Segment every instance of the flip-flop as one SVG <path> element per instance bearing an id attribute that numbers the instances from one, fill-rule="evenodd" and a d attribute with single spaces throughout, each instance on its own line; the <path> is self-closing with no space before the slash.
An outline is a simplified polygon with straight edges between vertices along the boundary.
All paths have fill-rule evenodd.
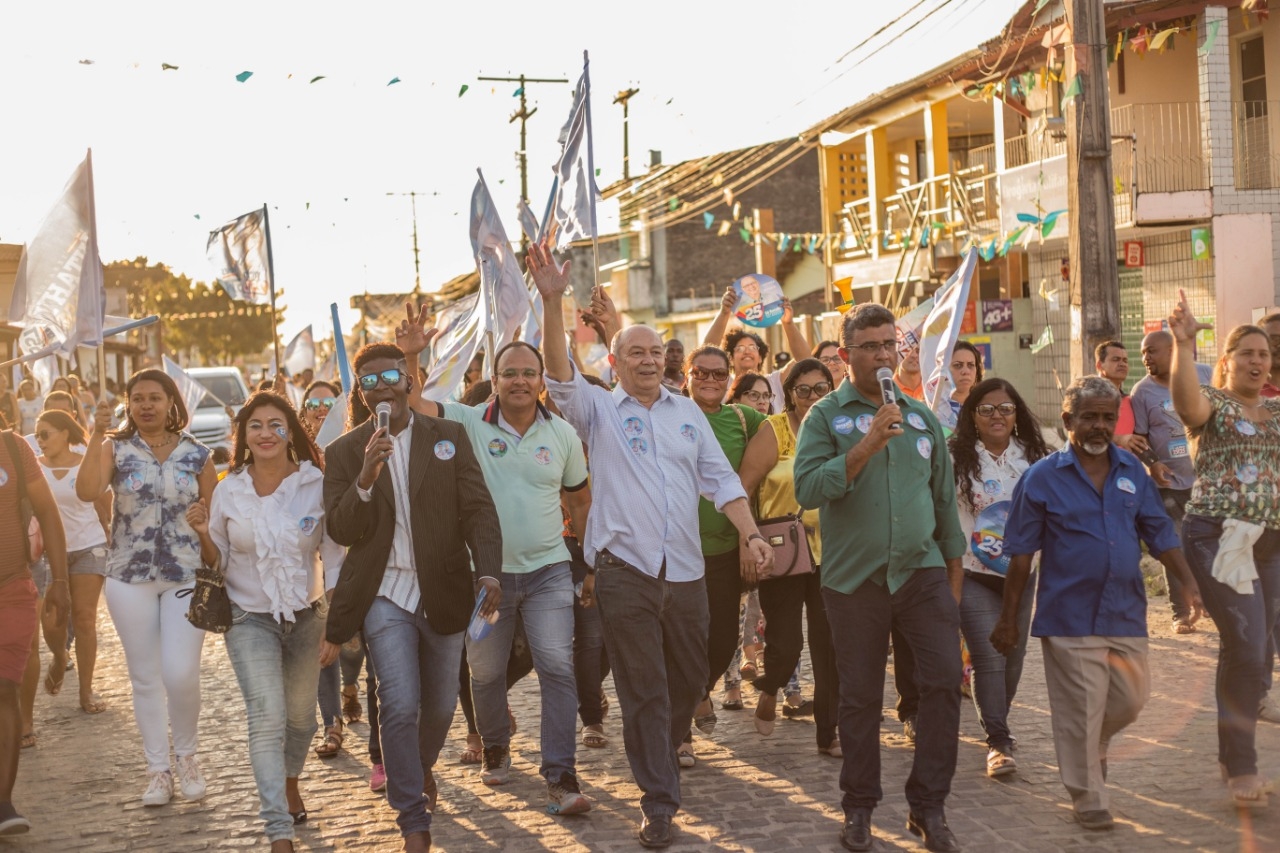
<path id="1" fill-rule="evenodd" d="M 584 727 L 581 737 L 582 742 L 584 746 L 592 748 L 602 748 L 608 746 L 608 738 L 603 732 Z"/>
<path id="2" fill-rule="evenodd" d="M 460 763 L 465 764 L 480 764 L 483 754 L 483 744 L 473 746 L 469 738 L 468 743 L 460 755 Z"/>
<path id="3" fill-rule="evenodd" d="M 82 700 L 80 704 L 83 712 L 87 714 L 94 715 L 104 712 L 107 708 L 106 704 L 97 694 L 93 694 L 87 703 Z"/>
<path id="4" fill-rule="evenodd" d="M 56 666 L 56 660 L 49 668 L 44 681 L 44 687 L 46 692 L 50 695 L 58 695 L 63 685 L 66 670 L 62 667 Z M 53 677 L 57 675 L 56 679 Z"/>
<path id="5" fill-rule="evenodd" d="M 37 743 L 37 735 L 33 732 L 22 734 L 20 742 L 20 748 L 25 749 L 35 747 Z"/>

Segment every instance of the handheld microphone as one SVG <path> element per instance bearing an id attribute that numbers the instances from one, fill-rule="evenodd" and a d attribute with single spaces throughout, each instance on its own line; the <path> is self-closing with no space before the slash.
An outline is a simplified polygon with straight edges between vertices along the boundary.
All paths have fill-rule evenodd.
<path id="1" fill-rule="evenodd" d="M 391 404 L 385 401 L 378 404 L 375 409 L 377 429 L 388 430 L 391 412 Z"/>
<path id="2" fill-rule="evenodd" d="M 887 405 L 896 404 L 896 391 L 894 386 L 893 371 L 887 367 L 883 367 L 877 370 L 876 376 L 882 392 L 882 402 Z M 901 429 L 901 422 L 892 424 L 892 428 Z"/>

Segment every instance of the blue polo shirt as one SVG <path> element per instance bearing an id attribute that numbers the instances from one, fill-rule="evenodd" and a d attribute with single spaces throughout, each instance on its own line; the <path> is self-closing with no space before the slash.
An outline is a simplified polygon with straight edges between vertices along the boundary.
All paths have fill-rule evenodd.
<path id="1" fill-rule="evenodd" d="M 1111 444 L 1108 450 L 1111 467 L 1100 495 L 1070 445 L 1034 464 L 1016 485 L 1005 530 L 1005 552 L 1011 556 L 1042 553 L 1032 635 L 1042 637 L 1116 636 L 1121 637 L 1147 637 L 1145 582 L 1140 566 L 1142 540 L 1154 556 L 1181 545 L 1156 487 L 1141 463 L 1130 453 Z"/>

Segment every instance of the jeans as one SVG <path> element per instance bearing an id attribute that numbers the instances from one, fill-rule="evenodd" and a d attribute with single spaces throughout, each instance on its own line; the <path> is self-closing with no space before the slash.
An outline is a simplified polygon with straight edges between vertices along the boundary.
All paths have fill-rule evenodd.
<path id="1" fill-rule="evenodd" d="M 458 692 L 458 671 L 465 633 L 437 634 L 430 626 L 423 612 L 407 612 L 382 596 L 376 597 L 364 619 L 363 631 L 369 658 L 376 664 L 380 735 L 388 781 L 388 803 L 398 811 L 397 822 L 403 835 L 430 830 L 432 816 L 423 793 L 424 769 L 432 768 L 443 745 L 456 707 Z"/>
<path id="2" fill-rule="evenodd" d="M 250 759 L 261 806 L 259 814 L 265 823 L 268 840 L 294 839 L 294 824 L 287 805 L 284 780 L 300 776 L 317 725 L 314 695 L 320 671 L 318 652 L 328 610 L 327 601 L 322 597 L 310 608 L 295 612 L 295 622 L 280 622 L 271 614 L 245 612 L 232 603 L 232 625 L 225 637 L 226 650 L 245 701 Z"/>
<path id="3" fill-rule="evenodd" d="M 362 644 L 354 650 L 348 649 L 347 644 L 343 644 L 338 659 L 320 671 L 318 687 L 318 699 L 323 724 L 326 729 L 336 726 L 342 719 L 341 687 L 358 686 L 360 670 L 365 658 L 365 652 Z"/>
<path id="4" fill-rule="evenodd" d="M 824 587 L 823 591 L 834 644 L 840 685 L 839 734 L 844 757 L 840 780 L 844 813 L 876 807 L 881 797 L 879 727 L 890 629 L 896 624 L 914 652 L 914 681 L 920 696 L 913 766 L 905 787 L 906 799 L 915 815 L 941 812 L 951 786 L 957 759 L 962 670 L 959 643 L 959 611 L 943 568 L 918 568 L 904 585 L 891 595 L 888 588 L 868 579 L 849 595 Z"/>
<path id="5" fill-rule="evenodd" d="M 973 683 L 972 696 L 988 746 L 1008 754 L 1012 751 L 1012 739 L 1008 724 L 1008 716 L 1020 679 L 1027 646 L 1035 584 L 1034 576 L 1029 579 L 1017 612 L 1018 643 L 1007 657 L 996 650 L 989 639 L 1001 614 L 1003 594 L 966 574 L 959 608 L 962 632 L 969 651 L 973 669 Z"/>
<path id="6" fill-rule="evenodd" d="M 510 745 L 507 694 L 507 670 L 518 613 L 522 618 L 541 693 L 541 773 L 548 781 L 575 770 L 577 692 L 573 662 L 573 584 L 568 560 L 527 573 L 501 573 L 502 596 L 499 618 L 488 636 L 478 642 L 466 637 L 467 656 L 471 671 L 471 689 L 477 717 L 477 725 L 486 747 Z"/>
<path id="7" fill-rule="evenodd" d="M 708 608 L 705 581 L 672 582 L 665 579 L 665 565 L 655 579 L 604 550 L 597 555 L 596 595 L 622 716 L 624 747 L 634 778 L 642 792 L 641 807 L 645 817 L 673 816 L 680 807 L 680 778 L 677 753 L 697 704 L 705 694 L 707 679 Z"/>
<path id="8" fill-rule="evenodd" d="M 604 700 L 603 681 L 609 672 L 609 661 L 604 646 L 604 637 L 599 606 L 583 607 L 579 598 L 575 594 L 574 611 L 573 660 L 578 700 L 578 712 L 583 726 L 599 725 L 603 723 Z M 580 547 L 572 566 L 572 579 L 575 587 L 586 578 L 588 566 L 582 561 Z M 575 548 L 570 546 L 571 555 L 575 553 Z"/>
<path id="9" fill-rule="evenodd" d="M 366 682 L 367 716 L 370 729 L 368 745 L 370 760 L 371 764 L 379 765 L 383 763 L 380 739 L 380 718 L 377 697 L 377 677 L 372 658 L 368 655 L 366 646 L 365 668 L 366 672 Z"/>
<path id="10" fill-rule="evenodd" d="M 517 611 L 514 638 L 506 667 L 506 687 L 508 692 L 517 683 L 532 671 L 534 667 L 532 657 L 529 652 L 527 639 L 523 625 L 523 621 Z M 464 644 L 459 675 L 460 693 L 460 703 L 466 723 L 469 736 L 479 734 L 472 692 L 471 670 L 466 649 Z"/>
<path id="11" fill-rule="evenodd" d="M 813 574 L 770 579 L 759 585 L 759 600 L 766 624 L 768 640 L 764 650 L 765 674 L 752 683 L 762 693 L 775 695 L 780 688 L 796 680 L 795 674 L 803 647 L 802 616 L 807 608 L 809 628 L 809 642 L 814 681 L 814 708 L 818 748 L 828 749 L 835 739 L 838 713 L 839 679 L 835 663 L 835 655 L 821 590 L 820 574 Z"/>
<path id="12" fill-rule="evenodd" d="M 1190 498 L 1191 490 L 1164 488 L 1159 490 L 1166 511 L 1176 528 L 1181 528 L 1185 517 L 1185 507 Z M 1189 615 L 1183 597 L 1182 584 L 1177 574 L 1166 566 L 1164 571 L 1173 620 L 1184 619 Z"/>
<path id="13" fill-rule="evenodd" d="M 1265 691 L 1268 641 L 1277 625 L 1280 605 L 1280 531 L 1267 528 L 1254 547 L 1254 559 L 1258 576 L 1249 595 L 1238 593 L 1212 576 L 1212 565 L 1218 551 L 1223 520 L 1188 514 L 1183 522 L 1183 540 L 1186 556 L 1200 589 L 1202 598 L 1220 633 L 1220 645 L 1216 685 L 1218 720 L 1219 762 L 1225 765 L 1231 778 L 1257 773 L 1255 740 L 1259 706 Z"/>

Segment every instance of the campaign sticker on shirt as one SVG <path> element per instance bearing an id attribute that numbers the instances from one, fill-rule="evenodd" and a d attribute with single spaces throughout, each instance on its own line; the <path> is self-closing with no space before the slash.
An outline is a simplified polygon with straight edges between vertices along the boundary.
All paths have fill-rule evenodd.
<path id="1" fill-rule="evenodd" d="M 1175 459 L 1188 457 L 1189 453 L 1188 441 L 1184 438 L 1179 438 L 1171 441 L 1167 444 L 1167 449 L 1169 457 Z"/>
<path id="2" fill-rule="evenodd" d="M 551 463 L 552 459 L 552 455 L 550 449 L 545 446 L 540 446 L 535 450 L 534 457 L 536 462 L 541 465 L 547 465 Z"/>
<path id="3" fill-rule="evenodd" d="M 933 445 L 930 439 L 926 437 L 920 437 L 917 441 L 916 447 L 920 455 L 926 459 L 930 457 Z"/>
<path id="4" fill-rule="evenodd" d="M 647 454 L 648 447 L 646 441 L 642 438 L 636 437 L 629 440 L 629 445 L 634 454 L 639 455 Z"/>
<path id="5" fill-rule="evenodd" d="M 697 439 L 697 430 L 692 424 L 683 424 L 680 428 L 680 432 L 681 436 L 691 443 L 696 443 Z"/>
<path id="6" fill-rule="evenodd" d="M 1122 491 L 1131 494 L 1136 494 L 1136 487 L 1133 481 L 1126 477 L 1120 477 L 1117 481 L 1117 487 Z"/>
<path id="7" fill-rule="evenodd" d="M 6 485 L 9 479 L 7 472 L 2 468 L 0 468 L 0 488 Z"/>
<path id="8" fill-rule="evenodd" d="M 190 486 L 192 481 L 192 475 L 188 472 L 178 472 L 175 476 L 175 483 L 180 488 L 186 488 Z"/>
<path id="9" fill-rule="evenodd" d="M 434 453 L 437 458 L 443 460 L 448 460 L 454 457 L 456 450 L 454 443 L 447 440 L 440 440 L 434 447 Z"/>
<path id="10" fill-rule="evenodd" d="M 144 480 L 143 475 L 137 471 L 133 471 L 126 476 L 124 485 L 128 489 L 135 492 L 139 491 L 143 488 Z"/>
<path id="11" fill-rule="evenodd" d="M 846 415 L 840 415 L 833 419 L 832 423 L 832 427 L 838 434 L 847 435 L 851 433 L 854 427 L 854 423 L 853 419 Z"/>
<path id="12" fill-rule="evenodd" d="M 639 417 L 629 417 L 623 423 L 624 434 L 629 438 L 637 437 L 643 433 L 644 429 L 644 423 Z"/>
<path id="13" fill-rule="evenodd" d="M 872 415 L 864 413 L 858 416 L 855 422 L 856 427 L 861 433 L 865 434 L 869 433 L 873 419 Z"/>
<path id="14" fill-rule="evenodd" d="M 298 526 L 304 535 L 310 535 L 316 528 L 318 524 L 318 519 L 312 516 L 308 516 L 301 519 Z"/>
<path id="15" fill-rule="evenodd" d="M 1239 482 L 1244 485 L 1251 485 L 1257 482 L 1259 474 L 1258 468 L 1255 464 L 1246 463 L 1238 468 L 1236 472 L 1236 477 Z"/>
<path id="16" fill-rule="evenodd" d="M 918 430 L 925 431 L 927 430 L 927 426 L 922 416 L 914 412 L 910 412 L 907 416 L 907 422 L 913 427 Z"/>
<path id="17" fill-rule="evenodd" d="M 971 537 L 971 552 L 985 568 L 1002 576 L 1006 575 L 1011 559 L 1003 550 L 1003 541 L 1008 514 L 1012 505 L 1011 501 L 1002 501 L 986 508 L 976 517 L 974 531 Z"/>
<path id="18" fill-rule="evenodd" d="M 494 438 L 487 444 L 487 449 L 490 456 L 496 458 L 501 458 L 507 453 L 508 445 L 506 441 L 500 438 Z"/>
<path id="19" fill-rule="evenodd" d="M 1253 436 L 1257 434 L 1256 428 L 1253 423 L 1245 419 L 1241 418 L 1236 420 L 1235 425 L 1236 430 L 1241 434 L 1247 436 Z"/>
<path id="20" fill-rule="evenodd" d="M 996 479 L 990 479 L 983 482 L 984 493 L 989 496 L 993 497 L 1002 493 L 1003 489 L 1002 483 Z"/>
<path id="21" fill-rule="evenodd" d="M 1174 412 L 1174 407 L 1173 403 L 1171 399 L 1166 399 L 1161 403 L 1161 407 L 1164 411 L 1169 412 Z"/>

